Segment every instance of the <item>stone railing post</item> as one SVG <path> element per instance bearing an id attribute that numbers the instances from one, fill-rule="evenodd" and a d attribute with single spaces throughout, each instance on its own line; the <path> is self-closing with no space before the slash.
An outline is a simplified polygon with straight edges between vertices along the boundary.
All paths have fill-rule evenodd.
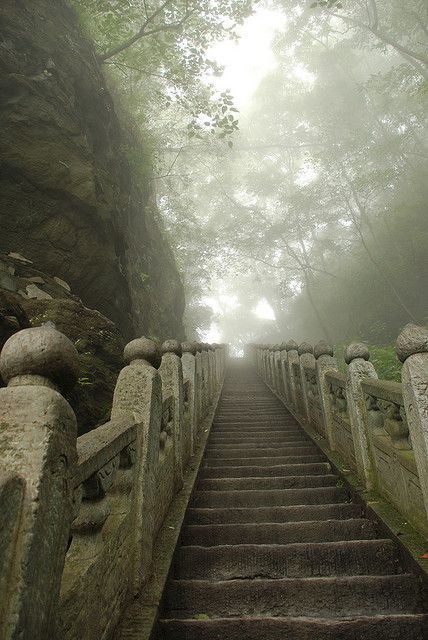
<path id="1" fill-rule="evenodd" d="M 202 402 L 202 418 L 204 418 L 207 412 L 209 404 L 209 360 L 208 351 L 206 343 L 201 343 L 201 380 Z"/>
<path id="2" fill-rule="evenodd" d="M 183 459 L 188 456 L 190 437 L 190 433 L 182 433 L 183 421 L 183 378 L 181 358 L 181 345 L 175 340 L 168 340 L 163 343 L 161 348 L 162 358 L 159 370 L 162 381 L 162 390 L 163 398 L 173 397 L 173 436 L 175 456 L 174 481 L 175 491 L 179 491 L 183 484 Z"/>
<path id="3" fill-rule="evenodd" d="M 329 390 L 325 375 L 330 370 L 337 371 L 337 363 L 333 355 L 333 349 L 326 341 L 320 341 L 315 345 L 314 350 L 315 365 L 318 390 L 326 437 L 330 450 L 334 451 L 336 447 L 335 442 L 334 427 L 329 394 Z"/>
<path id="4" fill-rule="evenodd" d="M 3 640 L 18 639 L 54 638 L 61 578 L 73 514 L 73 492 L 71 479 L 77 460 L 76 446 L 77 428 L 75 414 L 60 392 L 73 385 L 78 375 L 78 354 L 71 341 L 52 327 L 43 326 L 23 330 L 9 338 L 3 348 L 0 358 L 0 373 L 7 387 L 0 389 L 0 499 L 2 504 L 0 535 L 0 558 L 2 562 L 0 585 L 0 636 Z M 9 486 L 10 494 L 4 494 Z"/>
<path id="5" fill-rule="evenodd" d="M 208 360 L 209 382 L 208 386 L 209 390 L 209 405 L 211 405 L 215 394 L 216 386 L 215 358 L 214 349 L 213 345 L 208 345 Z"/>
<path id="6" fill-rule="evenodd" d="M 154 505 L 156 486 L 156 472 L 159 453 L 159 441 L 161 429 L 162 407 L 162 381 L 156 368 L 160 363 L 160 355 L 155 342 L 145 338 L 140 338 L 132 341 L 125 346 L 124 359 L 129 364 L 120 371 L 114 393 L 111 416 L 112 420 L 123 417 L 129 417 L 130 422 L 138 423 L 138 432 L 134 455 L 135 459 L 131 498 L 132 524 L 131 528 L 133 556 L 131 582 L 133 593 L 137 593 L 148 574 L 151 561 L 154 538 Z"/>
<path id="7" fill-rule="evenodd" d="M 274 391 L 276 387 L 275 364 L 275 357 L 276 345 L 270 345 L 269 352 L 269 374 L 270 386 Z"/>
<path id="8" fill-rule="evenodd" d="M 281 345 L 280 358 L 280 366 L 282 386 L 282 397 L 287 405 L 290 405 L 291 402 L 290 399 L 289 380 L 288 375 L 287 356 L 287 352 L 285 344 Z"/>
<path id="9" fill-rule="evenodd" d="M 297 410 L 297 404 L 295 383 L 294 376 L 293 368 L 292 364 L 299 364 L 298 345 L 294 340 L 290 340 L 286 342 L 285 347 L 287 351 L 287 369 L 288 385 L 290 393 L 290 406 L 295 410 Z"/>
<path id="10" fill-rule="evenodd" d="M 300 370 L 302 392 L 303 400 L 304 414 L 303 418 L 310 424 L 311 418 L 309 409 L 308 392 L 308 384 L 306 376 L 306 369 L 314 369 L 315 365 L 315 360 L 313 354 L 313 348 L 308 342 L 304 342 L 299 345 L 298 349 Z"/>
<path id="11" fill-rule="evenodd" d="M 408 324 L 399 335 L 396 346 L 397 357 L 403 362 L 402 375 L 402 383 L 403 397 L 409 431 L 416 463 L 426 512 L 428 517 L 428 329 L 412 324 Z"/>
<path id="12" fill-rule="evenodd" d="M 196 380 L 195 384 L 196 404 L 196 420 L 198 428 L 202 420 L 203 414 L 203 382 L 202 359 L 202 350 L 201 343 L 193 342 L 194 347 L 195 351 L 195 374 Z"/>
<path id="13" fill-rule="evenodd" d="M 282 392 L 281 364 L 281 345 L 274 345 L 273 360 L 274 384 L 274 389 L 279 396 L 281 396 Z"/>
<path id="14" fill-rule="evenodd" d="M 183 378 L 184 382 L 188 381 L 189 383 L 186 400 L 191 439 L 190 440 L 190 451 L 193 455 L 198 425 L 197 421 L 198 417 L 197 412 L 197 390 L 196 359 L 195 357 L 197 348 L 195 343 L 191 342 L 181 342 L 182 354 L 181 360 L 182 362 Z"/>
<path id="15" fill-rule="evenodd" d="M 361 343 L 352 343 L 345 349 L 345 361 L 348 365 L 346 393 L 349 417 L 354 445 L 356 464 L 359 477 L 364 480 L 367 488 L 372 488 L 374 484 L 373 471 L 373 466 L 371 461 L 370 446 L 365 398 L 361 385 L 363 378 L 378 378 L 376 371 L 373 365 L 368 361 L 370 356 L 368 347 Z"/>

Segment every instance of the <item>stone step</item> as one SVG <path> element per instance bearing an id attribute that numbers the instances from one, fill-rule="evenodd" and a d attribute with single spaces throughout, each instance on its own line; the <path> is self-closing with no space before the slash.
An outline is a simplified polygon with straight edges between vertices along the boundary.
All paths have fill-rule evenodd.
<path id="1" fill-rule="evenodd" d="M 279 506 L 332 503 L 347 501 L 347 494 L 343 488 L 337 487 L 316 487 L 318 488 L 271 490 L 209 491 L 194 491 L 191 507 L 213 508 L 222 507 L 242 507 Z"/>
<path id="2" fill-rule="evenodd" d="M 293 463 L 325 461 L 326 456 L 315 449 L 316 453 L 305 450 L 305 453 L 283 456 L 252 458 L 251 457 L 245 458 L 240 457 L 236 458 L 223 458 L 216 457 L 213 458 L 205 457 L 202 463 L 202 468 L 226 466 L 226 467 L 235 466 L 252 466 L 267 467 Z"/>
<path id="3" fill-rule="evenodd" d="M 305 435 L 305 431 L 294 429 L 276 428 L 261 430 L 254 429 L 252 428 L 235 430 L 231 430 L 227 428 L 222 428 L 216 427 L 211 430 L 211 436 L 218 438 L 233 438 L 247 440 L 245 441 L 256 439 L 262 437 L 273 437 Z"/>
<path id="4" fill-rule="evenodd" d="M 182 543 L 186 545 L 212 546 L 221 545 L 238 545 L 243 544 L 274 545 L 288 544 L 296 542 L 302 543 L 342 541 L 347 540 L 371 540 L 375 535 L 373 524 L 369 520 L 362 519 L 295 522 L 279 523 L 259 523 L 200 525 L 184 525 L 182 533 Z"/>
<path id="5" fill-rule="evenodd" d="M 421 609 L 421 600 L 414 577 L 410 575 L 299 578 L 215 581 L 203 580 L 170 580 L 166 589 L 165 603 L 169 610 L 170 617 L 186 617 L 201 613 L 211 616 L 244 616 L 265 615 L 280 616 L 286 614 L 290 616 L 347 617 L 361 615 L 362 610 L 367 615 L 410 613 L 419 613 Z"/>
<path id="6" fill-rule="evenodd" d="M 173 574 L 174 579 L 207 579 L 211 580 L 254 579 L 266 579 L 355 575 L 391 575 L 397 573 L 398 569 L 394 556 L 394 546 L 391 540 L 353 540 L 347 541 L 297 543 L 281 545 L 252 543 L 235 545 L 205 546 L 181 546 L 174 563 Z"/>
<path id="7" fill-rule="evenodd" d="M 249 490 L 263 490 L 284 489 L 314 487 L 331 486 L 336 486 L 339 480 L 337 475 L 325 473 L 321 475 L 310 474 L 308 475 L 285 475 L 277 477 L 255 477 L 233 478 L 215 478 L 201 479 L 197 482 L 196 487 L 198 491 L 228 491 Z"/>
<path id="8" fill-rule="evenodd" d="M 254 458 L 263 457 L 269 457 L 273 458 L 278 457 L 282 457 L 288 455 L 296 455 L 308 453 L 312 454 L 317 452 L 316 447 L 310 442 L 308 443 L 291 443 L 285 447 L 250 449 L 246 449 L 227 447 L 207 447 L 206 452 L 206 457 L 209 458 L 222 458 L 220 459 L 239 457 L 243 458 L 244 457 Z"/>
<path id="9" fill-rule="evenodd" d="M 259 434 L 248 437 L 242 436 L 238 437 L 233 435 L 218 435 L 217 433 L 213 432 L 210 436 L 208 443 L 209 446 L 213 446 L 220 447 L 234 445 L 246 448 L 255 447 L 259 447 L 264 444 L 270 447 L 278 445 L 282 445 L 286 446 L 289 442 L 297 441 L 304 442 L 311 442 L 308 436 L 302 433 L 295 432 L 291 433 L 283 433 L 278 435 L 269 433 L 267 434 Z"/>
<path id="10" fill-rule="evenodd" d="M 277 617 L 219 618 L 204 620 L 189 619 L 161 620 L 160 625 L 163 640 L 311 640 L 376 640 L 426 640 L 428 636 L 428 616 L 397 614 L 395 615 L 383 615 L 365 616 L 357 615 L 350 619 L 309 618 Z"/>
<path id="11" fill-rule="evenodd" d="M 266 523 L 297 522 L 321 520 L 333 520 L 357 518 L 361 518 L 361 508 L 351 503 L 337 503 L 335 504 L 313 505 L 295 505 L 284 507 L 228 508 L 189 508 L 186 515 L 186 524 L 207 524 L 256 523 L 261 522 Z"/>
<path id="12" fill-rule="evenodd" d="M 264 477 L 262 478 L 301 475 L 318 475 L 331 473 L 331 467 L 329 463 L 325 462 L 319 462 L 317 463 L 304 463 L 284 465 L 277 465 L 268 467 L 250 466 L 245 467 L 241 466 L 233 467 L 210 467 L 201 469 L 198 477 L 199 479 L 218 478 L 231 478 Z"/>

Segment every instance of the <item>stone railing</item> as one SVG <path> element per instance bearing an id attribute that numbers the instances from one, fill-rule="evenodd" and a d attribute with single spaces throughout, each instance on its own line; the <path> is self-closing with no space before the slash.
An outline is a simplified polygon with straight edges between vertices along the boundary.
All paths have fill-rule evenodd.
<path id="1" fill-rule="evenodd" d="M 225 346 L 166 341 L 159 350 L 151 340 L 141 338 L 128 343 L 124 352 L 126 365 L 119 374 L 114 394 L 110 421 L 79 437 L 74 413 L 62 394 L 73 385 L 78 375 L 78 358 L 74 345 L 52 326 L 22 330 L 7 341 L 0 355 L 0 373 L 7 387 L 0 389 L 0 638 L 96 640 L 110 636 L 126 603 L 139 592 L 151 573 L 152 552 L 160 529 L 175 496 L 180 490 L 188 463 L 197 446 L 202 428 L 206 429 L 221 388 L 226 365 Z"/>
<path id="2" fill-rule="evenodd" d="M 282 345 L 252 345 L 247 354 L 252 356 L 259 374 L 302 424 L 325 442 L 325 447 L 340 460 L 343 468 L 360 478 L 367 490 L 375 490 L 394 506 L 408 521 L 424 535 L 428 536 L 428 330 L 414 325 L 407 325 L 397 339 L 397 355 L 403 363 L 402 383 L 379 380 L 373 365 L 369 361 L 369 350 L 364 344 L 352 343 L 345 351 L 346 373 L 339 372 L 332 348 L 322 341 L 313 348 L 305 342 L 299 345 L 292 340 Z"/>

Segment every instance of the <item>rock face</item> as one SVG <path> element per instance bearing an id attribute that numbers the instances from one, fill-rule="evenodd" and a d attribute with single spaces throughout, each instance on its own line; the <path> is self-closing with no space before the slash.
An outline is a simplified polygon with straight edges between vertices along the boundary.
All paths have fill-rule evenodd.
<path id="1" fill-rule="evenodd" d="M 159 226 L 154 195 L 149 182 L 137 184 L 126 158 L 127 135 L 120 126 L 111 96 L 91 45 L 81 34 L 75 13 L 61 0 L 3 0 L 0 4 L 0 28 L 2 35 L 0 54 L 0 252 L 18 254 L 36 263 L 40 270 L 66 282 L 85 305 L 97 309 L 116 324 L 128 339 L 143 334 L 163 339 L 172 336 L 182 339 L 183 290 L 172 253 Z M 32 282 L 30 297 L 38 300 L 41 283 Z M 9 274 L 3 273 L 3 288 L 10 290 Z"/>
<path id="2" fill-rule="evenodd" d="M 119 372 L 123 365 L 123 356 L 124 340 L 114 323 L 99 312 L 85 307 L 76 295 L 68 290 L 65 282 L 57 283 L 58 278 L 47 275 L 25 260 L 0 254 L 0 285 L 5 283 L 4 274 L 8 276 L 8 289 L 0 288 L 0 350 L 9 337 L 19 330 L 51 323 L 71 340 L 78 351 L 79 365 L 78 382 L 67 397 L 77 416 L 79 434 L 90 430 L 99 424 L 109 419 L 114 389 Z M 33 291 L 32 286 L 37 286 L 39 293 Z M 37 293 L 37 296 L 29 296 L 28 292 Z"/>

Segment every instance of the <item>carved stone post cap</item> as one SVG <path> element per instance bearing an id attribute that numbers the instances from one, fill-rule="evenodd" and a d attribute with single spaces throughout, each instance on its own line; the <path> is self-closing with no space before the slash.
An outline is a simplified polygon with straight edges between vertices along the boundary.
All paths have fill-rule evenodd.
<path id="1" fill-rule="evenodd" d="M 297 352 L 298 348 L 298 345 L 296 341 L 292 340 L 288 340 L 286 343 L 285 347 L 287 351 L 296 350 Z"/>
<path id="2" fill-rule="evenodd" d="M 45 325 L 44 326 L 24 329 L 11 336 L 4 345 L 0 357 L 0 370 L 3 380 L 7 383 L 13 378 L 20 376 L 40 376 L 53 382 L 61 391 L 65 391 L 74 385 L 79 375 L 79 366 L 78 353 L 73 343 L 63 334 L 53 327 Z"/>
<path id="3" fill-rule="evenodd" d="M 330 345 L 325 341 L 319 341 L 315 346 L 313 351 L 315 359 L 317 359 L 323 355 L 327 355 L 332 356 L 334 355 L 334 351 L 332 346 Z"/>
<path id="4" fill-rule="evenodd" d="M 159 366 L 159 361 L 160 357 L 158 348 L 155 342 L 145 337 L 141 337 L 131 341 L 124 347 L 124 358 L 125 362 L 129 363 L 135 360 L 145 360 L 155 367 Z"/>
<path id="5" fill-rule="evenodd" d="M 344 358 L 346 364 L 350 364 L 353 360 L 358 359 L 369 360 L 370 356 L 369 348 L 365 344 L 361 343 L 354 342 L 349 345 L 348 346 L 345 351 Z"/>
<path id="6" fill-rule="evenodd" d="M 428 353 L 428 330 L 425 328 L 409 322 L 404 328 L 399 335 L 396 344 L 396 352 L 398 359 L 403 363 L 408 357 L 417 353 Z"/>
<path id="7" fill-rule="evenodd" d="M 299 355 L 308 354 L 313 354 L 313 346 L 306 342 L 302 342 L 298 347 L 298 353 Z"/>
<path id="8" fill-rule="evenodd" d="M 179 356 L 181 357 L 182 353 L 182 351 L 181 344 L 176 340 L 170 339 L 165 341 L 164 341 L 161 347 L 161 353 L 163 354 L 170 353 L 174 353 Z"/>
<path id="9" fill-rule="evenodd" d="M 184 342 L 182 342 L 181 345 L 182 353 L 190 353 L 194 355 L 197 351 L 197 343 L 188 341 Z"/>

